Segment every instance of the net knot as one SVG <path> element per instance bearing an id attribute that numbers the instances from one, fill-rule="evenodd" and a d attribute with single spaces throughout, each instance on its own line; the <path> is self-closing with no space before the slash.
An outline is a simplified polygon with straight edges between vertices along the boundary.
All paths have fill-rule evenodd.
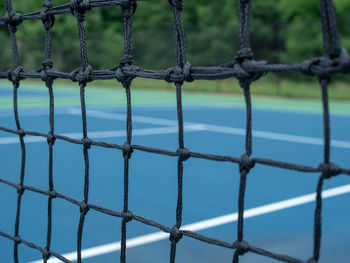
<path id="1" fill-rule="evenodd" d="M 125 158 L 130 159 L 131 156 L 133 152 L 133 149 L 131 145 L 127 142 L 125 142 L 121 147 L 124 159 Z"/>
<path id="2" fill-rule="evenodd" d="M 166 69 L 164 73 L 164 80 L 170 83 L 173 82 L 178 83 L 182 83 L 185 81 L 191 82 L 193 79 L 191 75 L 191 63 L 187 61 L 182 69 L 178 64 L 177 66 Z"/>
<path id="3" fill-rule="evenodd" d="M 12 8 L 12 10 L 6 12 L 4 17 L 7 25 L 10 31 L 15 32 L 17 31 L 17 27 L 23 22 L 23 19 L 22 14 L 15 12 Z"/>
<path id="4" fill-rule="evenodd" d="M 51 131 L 49 132 L 48 133 L 46 137 L 47 137 L 47 143 L 52 146 L 52 144 L 53 146 L 56 140 L 56 137 L 53 135 Z"/>
<path id="5" fill-rule="evenodd" d="M 79 81 L 78 76 L 81 69 L 80 68 L 73 70 L 70 74 L 70 79 L 74 82 L 75 82 Z"/>
<path id="6" fill-rule="evenodd" d="M 251 49 L 252 48 L 246 47 L 245 48 L 241 48 L 237 53 L 234 59 L 237 61 L 243 61 L 245 59 L 249 59 L 249 60 L 253 59 L 254 55 Z"/>
<path id="7" fill-rule="evenodd" d="M 254 159 L 253 161 L 247 154 L 243 154 L 240 159 L 239 162 L 239 168 L 240 172 L 245 171 L 247 174 L 255 165 Z"/>
<path id="8" fill-rule="evenodd" d="M 133 63 L 133 56 L 131 55 L 124 55 L 120 60 L 120 64 L 121 66 L 130 65 Z"/>
<path id="9" fill-rule="evenodd" d="M 322 174 L 325 179 L 328 179 L 341 173 L 341 169 L 340 166 L 334 163 L 321 163 L 318 168 L 321 170 Z"/>
<path id="10" fill-rule="evenodd" d="M 73 70 L 70 74 L 70 79 L 74 82 L 84 83 L 85 84 L 92 81 L 91 74 L 91 73 L 93 69 L 91 65 L 86 65 L 88 66 L 84 69 L 85 68 L 80 68 Z"/>
<path id="11" fill-rule="evenodd" d="M 18 244 L 22 243 L 22 240 L 20 236 L 15 236 L 14 235 L 13 240 L 16 244 Z"/>
<path id="12" fill-rule="evenodd" d="M 19 73 L 23 72 L 23 67 L 21 66 L 19 66 L 14 69 L 10 70 L 7 72 L 8 78 L 12 83 L 17 84 L 21 81 L 19 80 L 25 79 L 19 75 L 21 74 Z"/>
<path id="13" fill-rule="evenodd" d="M 86 137 L 82 139 L 82 143 L 86 149 L 90 149 L 92 144 L 92 142 L 90 138 Z"/>
<path id="14" fill-rule="evenodd" d="M 22 194 L 23 196 L 23 194 L 25 190 L 25 189 L 22 185 L 18 185 L 16 188 L 17 190 L 17 194 L 21 196 Z"/>
<path id="15" fill-rule="evenodd" d="M 83 82 L 85 83 L 90 82 L 92 81 L 91 77 L 91 73 L 93 69 L 91 65 L 89 65 L 82 71 L 83 77 Z"/>
<path id="16" fill-rule="evenodd" d="M 246 241 L 242 240 L 244 241 L 238 241 L 238 240 L 234 242 L 234 244 L 236 247 L 236 253 L 239 255 L 243 255 L 249 251 L 249 245 Z"/>
<path id="17" fill-rule="evenodd" d="M 42 22 L 46 31 L 53 27 L 55 21 L 55 17 L 54 16 L 47 13 L 52 6 L 52 2 L 47 0 L 47 1 L 44 2 L 43 9 L 41 11 Z"/>
<path id="18" fill-rule="evenodd" d="M 173 79 L 175 83 L 183 83 L 184 79 L 183 72 L 182 68 L 177 65 L 178 66 L 173 67 L 171 72 L 170 75 L 170 79 L 172 74 L 174 78 L 175 79 Z"/>
<path id="19" fill-rule="evenodd" d="M 183 12 L 184 6 L 183 0 L 168 0 L 171 5 L 172 6 L 176 8 L 177 10 L 181 12 L 182 10 Z"/>
<path id="20" fill-rule="evenodd" d="M 169 240 L 171 241 L 175 241 L 177 243 L 183 236 L 182 232 L 180 231 L 176 225 L 175 225 L 170 229 L 170 233 Z"/>
<path id="21" fill-rule="evenodd" d="M 48 59 L 45 59 L 42 63 L 42 68 L 40 72 L 41 79 L 45 82 L 47 86 L 51 86 L 55 78 L 47 74 L 47 71 L 52 69 L 53 65 L 53 64 L 52 60 Z"/>
<path id="22" fill-rule="evenodd" d="M 128 211 L 124 212 L 121 213 L 121 214 L 123 218 L 124 221 L 128 223 L 129 222 L 133 219 L 133 215 L 132 212 Z"/>
<path id="23" fill-rule="evenodd" d="M 42 67 L 47 70 L 52 69 L 53 65 L 53 63 L 51 59 L 46 59 L 42 61 Z"/>
<path id="24" fill-rule="evenodd" d="M 51 256 L 47 248 L 45 248 L 47 247 L 43 248 L 41 252 L 42 252 L 43 258 L 44 260 L 48 260 L 50 257 Z"/>
<path id="25" fill-rule="evenodd" d="M 250 48 L 241 48 L 237 53 L 234 59 L 233 66 L 234 73 L 243 88 L 249 86 L 251 82 L 255 81 L 261 77 L 264 73 L 258 72 L 250 72 L 246 69 L 250 66 L 259 66 L 267 64 L 267 61 L 254 61 L 253 58 L 254 54 Z"/>
<path id="26" fill-rule="evenodd" d="M 120 5 L 123 12 L 127 17 L 129 17 L 133 16 L 136 11 L 137 7 L 137 2 L 134 0 L 123 0 Z"/>
<path id="27" fill-rule="evenodd" d="M 124 69 L 125 65 L 125 64 L 122 63 L 125 61 L 122 61 L 123 58 L 122 58 L 120 63 L 120 64 L 115 71 L 115 76 L 118 82 L 123 83 L 130 83 L 132 79 L 133 78 L 124 73 L 123 67 Z M 128 66 L 126 66 L 126 67 L 130 67 Z"/>
<path id="28" fill-rule="evenodd" d="M 183 162 L 189 159 L 191 155 L 191 153 L 189 149 L 187 148 L 178 148 L 176 152 L 179 157 L 179 159 L 182 163 Z"/>
<path id="29" fill-rule="evenodd" d="M 169 68 L 165 70 L 164 79 L 165 81 L 171 83 L 172 81 L 171 75 L 174 71 L 174 68 L 172 67 L 170 68 Z"/>
<path id="30" fill-rule="evenodd" d="M 53 7 L 52 2 L 52 0 L 45 0 L 43 6 L 44 8 L 48 8 L 48 9 Z"/>
<path id="31" fill-rule="evenodd" d="M 85 12 L 91 10 L 91 6 L 89 0 L 71 0 L 71 7 L 70 5 L 72 15 L 76 17 L 79 22 L 83 22 L 85 19 Z"/>
<path id="32" fill-rule="evenodd" d="M 49 193 L 48 194 L 51 199 L 53 199 L 57 197 L 57 194 L 55 190 L 51 190 L 47 192 Z"/>
<path id="33" fill-rule="evenodd" d="M 301 72 L 307 75 L 314 76 L 321 78 L 330 78 L 331 75 L 335 73 L 346 73 L 350 71 L 350 57 L 346 49 L 342 48 L 338 56 L 334 57 L 325 56 L 323 57 L 314 58 L 307 60 L 302 63 L 300 68 Z"/>
<path id="34" fill-rule="evenodd" d="M 80 213 L 84 215 L 86 215 L 89 210 L 89 208 L 86 202 L 85 201 L 84 199 L 83 202 L 82 200 L 79 204 L 80 208 Z"/>
<path id="35" fill-rule="evenodd" d="M 183 70 L 184 80 L 188 82 L 192 82 L 193 80 L 192 76 L 191 75 L 191 66 L 192 66 L 190 62 L 188 61 L 187 60 L 183 68 Z"/>
<path id="36" fill-rule="evenodd" d="M 22 129 L 18 129 L 17 132 L 18 135 L 23 138 L 26 134 L 24 130 L 21 128 Z"/>

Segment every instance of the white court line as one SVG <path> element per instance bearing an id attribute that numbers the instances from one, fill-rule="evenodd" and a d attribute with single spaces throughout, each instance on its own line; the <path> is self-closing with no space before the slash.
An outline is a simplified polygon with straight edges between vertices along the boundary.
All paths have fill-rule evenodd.
<path id="1" fill-rule="evenodd" d="M 143 129 L 133 129 L 133 136 L 155 135 L 160 134 L 173 134 L 178 132 L 178 126 L 172 127 L 149 128 Z M 88 132 L 88 136 L 90 139 L 111 138 L 121 137 L 126 136 L 126 130 L 113 130 L 111 131 L 106 131 Z M 7 144 L 14 144 L 19 143 L 19 136 L 12 136 L 10 137 L 0 137 L 0 145 Z M 25 143 L 46 142 L 46 138 L 37 136 L 25 136 L 24 139 Z M 200 131 L 204 130 L 204 125 L 185 125 L 183 129 L 187 132 Z M 60 135 L 68 137 L 75 139 L 80 139 L 83 137 L 82 133 L 65 133 Z"/>
<path id="2" fill-rule="evenodd" d="M 314 202 L 316 197 L 316 193 L 313 193 L 305 195 L 281 201 L 253 208 L 244 211 L 244 219 L 275 212 L 309 203 Z M 238 212 L 229 214 L 209 219 L 186 225 L 181 227 L 182 230 L 197 231 L 211 228 L 225 224 L 237 221 L 238 217 Z M 128 239 L 126 243 L 127 248 L 129 248 L 144 245 L 163 240 L 168 238 L 169 234 L 162 232 L 155 232 L 155 233 L 143 235 L 138 237 Z M 82 259 L 98 256 L 120 250 L 120 241 L 119 241 L 82 250 Z M 322 192 L 322 198 L 324 199 L 348 193 L 350 193 L 350 184 L 329 189 Z M 74 261 L 77 259 L 76 252 L 71 252 L 62 255 L 69 260 Z M 55 258 L 51 258 L 48 262 L 53 263 L 62 262 Z M 41 263 L 43 260 L 36 260 L 28 263 Z"/>
<path id="3" fill-rule="evenodd" d="M 167 127 L 143 129 L 134 129 L 132 134 L 136 136 L 141 135 L 170 134 L 178 131 L 176 130 L 177 121 L 158 118 L 152 118 L 140 116 L 133 116 L 133 122 L 139 123 L 143 123 L 166 126 L 174 126 L 172 127 Z M 279 133 L 269 132 L 257 130 L 252 130 L 253 137 L 273 140 L 307 144 L 323 146 L 324 140 L 320 138 Z M 185 131 L 209 131 L 227 134 L 232 134 L 241 136 L 245 136 L 245 129 L 241 128 L 236 128 L 218 125 L 214 125 L 190 122 L 185 122 Z M 125 120 L 126 118 L 124 114 L 110 113 L 88 110 L 87 115 L 92 117 L 117 120 Z M 102 138 L 108 138 L 125 136 L 125 131 L 119 130 L 115 131 L 89 132 L 88 135 L 91 139 Z M 342 140 L 331 140 L 331 147 L 340 148 L 350 149 L 350 142 Z M 11 144 L 19 142 L 18 137 L 0 137 L 0 144 Z M 41 137 L 27 136 L 25 138 L 25 142 L 42 142 L 47 139 Z M 81 133 L 68 133 L 62 135 L 78 139 L 82 137 Z M 81 111 L 71 108 L 68 113 L 75 115 L 79 115 Z"/>
<path id="4" fill-rule="evenodd" d="M 170 126 L 177 125 L 178 122 L 176 121 L 158 118 L 147 117 L 134 115 L 132 117 L 133 122 L 138 123 L 144 123 L 156 125 Z M 124 121 L 126 120 L 126 114 L 115 113 L 111 113 L 94 110 L 87 110 L 87 115 L 93 117 L 107 119 L 119 120 Z M 81 115 L 81 110 L 80 110 L 74 108 L 70 108 L 68 112 L 73 115 Z"/>
<path id="5" fill-rule="evenodd" d="M 253 130 L 252 133 L 253 137 L 274 140 L 290 142 L 307 144 L 323 146 L 325 141 L 321 138 L 319 138 L 287 134 L 281 133 L 270 132 L 258 130 Z M 235 128 L 226 126 L 205 124 L 201 123 L 189 122 L 185 122 L 184 125 L 201 125 L 205 128 L 203 130 L 215 132 L 245 136 L 246 130 L 242 128 Z M 133 122 L 146 123 L 156 125 L 177 125 L 177 121 L 170 120 L 159 118 L 152 118 L 135 115 L 133 115 Z M 87 115 L 92 117 L 109 119 L 120 120 L 125 120 L 126 118 L 124 114 L 108 113 L 95 110 L 92 111 L 88 110 Z M 350 149 L 350 142 L 342 140 L 331 140 L 331 147 Z M 81 114 L 80 110 L 71 108 L 69 111 L 72 114 Z"/>
<path id="6" fill-rule="evenodd" d="M 253 137 L 282 141 L 283 141 L 308 144 L 324 146 L 324 140 L 320 138 L 311 137 L 279 133 L 269 132 L 257 130 L 253 130 L 252 133 Z M 229 134 L 233 134 L 238 135 L 245 136 L 245 129 L 239 128 L 233 128 L 224 126 L 214 125 L 209 125 L 203 124 L 206 130 L 211 131 Z M 341 140 L 331 140 L 331 147 L 350 149 L 350 142 Z"/>

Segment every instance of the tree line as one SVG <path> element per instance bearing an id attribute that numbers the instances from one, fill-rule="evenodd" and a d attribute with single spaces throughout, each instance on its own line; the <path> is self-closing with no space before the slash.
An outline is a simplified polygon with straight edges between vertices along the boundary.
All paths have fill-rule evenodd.
<path id="1" fill-rule="evenodd" d="M 302 0 L 252 0 L 252 9 L 251 43 L 256 59 L 287 63 L 299 62 L 308 58 L 322 55 L 322 33 L 317 0 L 306 1 Z M 183 14 L 187 43 L 188 59 L 194 65 L 215 65 L 225 63 L 233 59 L 239 47 L 239 37 L 238 0 L 184 0 L 185 7 Z M 133 53 L 135 64 L 148 68 L 163 68 L 173 66 L 176 62 L 175 53 L 172 10 L 167 0 L 151 0 L 138 2 L 138 7 L 133 20 Z M 96 8 L 88 12 L 85 25 L 87 33 L 89 62 L 95 69 L 103 69 L 112 67 L 119 63 L 123 48 L 123 16 L 119 7 Z M 53 55 L 54 67 L 60 70 L 69 71 L 80 66 L 79 42 L 76 21 L 72 15 L 57 15 L 55 24 L 53 28 Z M 27 69 L 39 68 L 43 59 L 44 31 L 41 21 L 26 21 L 19 26 L 17 34 L 22 64 Z M 350 1 L 346 0 L 334 0 L 338 17 L 338 24 L 342 45 L 350 50 L 350 29 L 349 25 Z M 0 28 L 0 44 L 2 51 L 0 58 L 0 69 L 7 69 L 11 61 L 11 45 L 6 28 Z M 43 1 L 33 0 L 13 0 L 13 7 L 20 13 L 27 13 L 40 10 Z M 4 1 L 0 1 L 0 17 L 5 13 Z M 68 0 L 53 0 L 54 6 L 69 2 Z"/>

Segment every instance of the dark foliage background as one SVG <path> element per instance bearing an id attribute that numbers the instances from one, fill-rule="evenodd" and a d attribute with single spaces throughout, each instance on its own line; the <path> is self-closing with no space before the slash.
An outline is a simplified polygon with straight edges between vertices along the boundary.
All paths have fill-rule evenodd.
<path id="1" fill-rule="evenodd" d="M 318 11 L 318 1 L 292 0 L 258 0 L 252 2 L 252 45 L 256 59 L 263 59 L 272 62 L 299 62 L 310 57 L 322 55 L 322 45 L 321 24 Z M 185 0 L 185 8 L 183 15 L 186 33 L 188 52 L 188 58 L 193 65 L 217 65 L 232 60 L 238 48 L 239 27 L 238 22 L 238 0 Z M 175 65 L 172 12 L 168 0 L 152 0 L 139 3 L 134 18 L 133 52 L 136 65 L 147 68 L 163 68 Z M 103 69 L 111 67 L 119 63 L 119 59 L 122 55 L 123 38 L 122 29 L 122 14 L 119 6 L 104 8 L 96 8 L 88 13 L 86 23 L 90 64 L 97 69 Z M 53 31 L 54 36 L 53 57 L 55 69 L 69 71 L 79 67 L 79 45 L 76 22 L 74 17 L 70 15 L 58 15 Z M 26 69 L 35 69 L 40 67 L 43 58 L 44 30 L 41 21 L 26 21 L 19 28 L 17 33 L 22 63 Z M 349 25 L 350 1 L 346 0 L 335 0 L 342 44 L 350 50 L 350 29 Z M 4 50 L 0 56 L 0 70 L 8 69 L 11 63 L 11 52 L 8 34 L 5 28 L 0 28 L 0 45 Z M 26 13 L 41 9 L 42 1 L 34 0 L 13 0 L 14 7 L 19 13 Z M 4 1 L 0 1 L 0 16 L 5 12 Z M 70 2 L 65 0 L 53 0 L 54 5 Z"/>

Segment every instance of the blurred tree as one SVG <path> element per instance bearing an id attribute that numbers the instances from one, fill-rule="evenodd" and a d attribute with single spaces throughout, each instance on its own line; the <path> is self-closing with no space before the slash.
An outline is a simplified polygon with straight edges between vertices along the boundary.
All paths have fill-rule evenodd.
<path id="1" fill-rule="evenodd" d="M 322 37 L 318 6 L 318 1 L 291 0 L 266 0 L 262 1 L 252 1 L 252 12 L 251 43 L 256 59 L 265 59 L 271 62 L 299 62 L 310 57 L 322 55 Z M 183 18 L 187 40 L 188 58 L 193 65 L 211 65 L 224 63 L 233 59 L 239 48 L 238 0 L 184 0 L 185 6 L 183 13 Z M 133 54 L 137 65 L 149 68 L 162 68 L 172 66 L 176 63 L 175 55 L 174 36 L 172 9 L 167 0 L 138 1 L 138 7 L 134 17 L 133 34 Z M 89 63 L 95 68 L 108 68 L 118 64 L 123 52 L 123 15 L 119 6 L 95 8 L 86 15 L 86 27 L 88 42 Z M 70 71 L 80 65 L 79 42 L 76 21 L 72 15 L 56 15 L 56 22 L 53 28 L 53 51 L 54 67 L 59 70 Z M 17 35 L 22 63 L 26 69 L 40 68 L 43 57 L 44 29 L 41 21 L 27 21 L 19 26 Z M 350 33 L 349 22 L 350 0 L 334 0 L 337 10 L 340 37 L 343 45 L 350 49 Z M 41 9 L 43 1 L 33 0 L 13 0 L 13 8 L 21 13 L 27 13 Z M 0 43 L 5 49 L 0 58 L 0 65 L 7 65 L 11 55 L 11 49 L 6 28 L 0 27 Z M 0 1 L 0 16 L 5 13 L 4 1 Z M 69 0 L 54 0 L 54 5 L 69 3 Z"/>
<path id="2" fill-rule="evenodd" d="M 280 54 L 280 59 L 284 61 L 290 61 L 294 62 L 303 60 L 313 56 L 321 56 L 323 53 L 322 38 L 321 21 L 319 15 L 318 1 L 307 1 L 299 0 L 297 1 L 281 0 L 278 7 L 282 20 L 289 26 L 286 28 L 285 43 L 286 52 Z M 350 2 L 347 0 L 333 0 L 336 8 L 340 37 L 342 41 L 342 45 L 347 48 L 350 48 L 350 31 L 348 25 L 349 20 L 348 15 L 350 11 Z"/>

